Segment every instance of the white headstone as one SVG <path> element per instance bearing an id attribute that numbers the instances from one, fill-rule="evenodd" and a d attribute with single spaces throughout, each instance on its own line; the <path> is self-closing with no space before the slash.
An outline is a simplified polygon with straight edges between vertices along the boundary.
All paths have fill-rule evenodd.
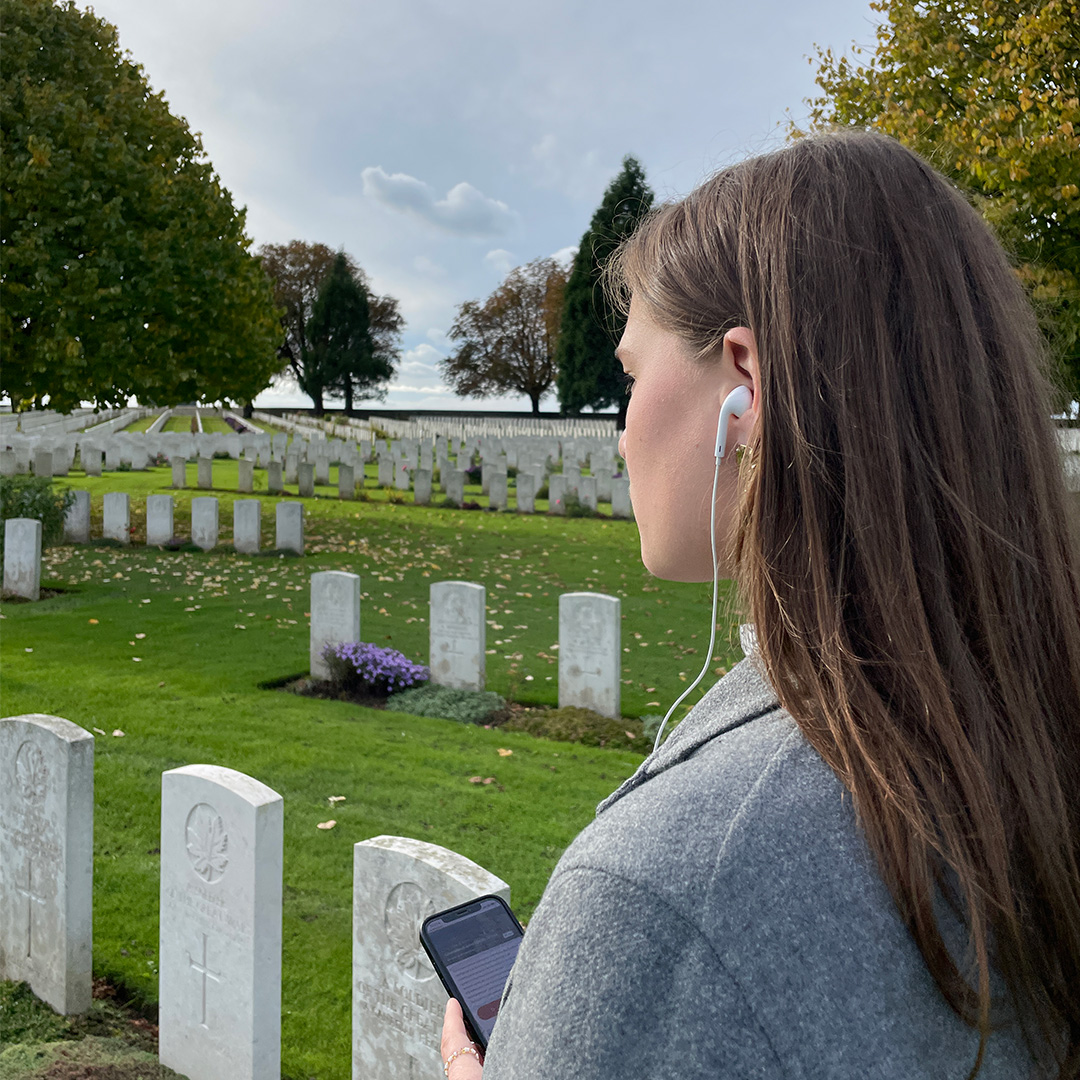
<path id="1" fill-rule="evenodd" d="M 174 498 L 169 495 L 149 495 L 146 501 L 146 543 L 151 546 L 168 544 L 172 540 L 174 532 Z"/>
<path id="2" fill-rule="evenodd" d="M 65 518 L 64 535 L 66 541 L 74 543 L 88 543 L 90 539 L 90 492 L 83 490 L 77 490 L 73 492 L 74 500 L 66 512 Z"/>
<path id="3" fill-rule="evenodd" d="M 17 453 L 11 449 L 0 449 L 0 475 L 7 476 L 17 475 L 18 467 Z"/>
<path id="4" fill-rule="evenodd" d="M 212 457 L 205 457 L 199 456 L 197 463 L 197 484 L 200 489 L 209 490 L 213 488 L 213 461 Z"/>
<path id="5" fill-rule="evenodd" d="M 235 552 L 243 554 L 259 554 L 261 539 L 261 501 L 256 499 L 236 500 L 233 504 L 233 531 Z"/>
<path id="6" fill-rule="evenodd" d="M 53 453 L 51 449 L 44 447 L 38 447 L 34 449 L 33 462 L 33 471 L 35 476 L 40 477 L 52 477 L 54 474 L 53 457 Z"/>
<path id="7" fill-rule="evenodd" d="M 618 598 L 596 593 L 580 592 L 561 594 L 559 602 L 559 707 L 574 706 L 588 708 L 602 715 L 616 718 L 620 716 L 621 633 L 621 604 Z"/>
<path id="8" fill-rule="evenodd" d="M 633 519 L 634 516 L 630 496 L 630 483 L 627 477 L 613 479 L 611 492 L 612 516 L 618 518 Z"/>
<path id="9" fill-rule="evenodd" d="M 191 540 L 194 545 L 204 550 L 209 550 L 217 546 L 219 529 L 219 502 L 217 497 L 194 497 L 191 502 Z"/>
<path id="10" fill-rule="evenodd" d="M 279 501 L 276 507 L 276 525 L 275 550 L 290 550 L 302 555 L 304 551 L 304 504 L 300 502 Z"/>
<path id="11" fill-rule="evenodd" d="M 519 513 L 533 514 L 535 507 L 535 495 L 537 488 L 536 477 L 534 473 L 526 471 L 519 471 L 516 480 L 516 508 Z"/>
<path id="12" fill-rule="evenodd" d="M 182 457 L 175 457 L 171 459 L 171 476 L 172 474 L 171 486 L 175 489 L 183 489 L 186 485 L 186 459 Z"/>
<path id="13" fill-rule="evenodd" d="M 489 505 L 491 509 L 505 510 L 508 506 L 508 475 L 505 469 L 496 468 L 490 473 L 489 484 Z"/>
<path id="14" fill-rule="evenodd" d="M 267 489 L 269 494 L 280 494 L 284 492 L 283 471 L 283 467 L 281 461 L 271 460 L 267 463 Z"/>
<path id="15" fill-rule="evenodd" d="M 254 468 L 255 462 L 247 457 L 238 461 L 238 486 L 237 490 L 241 493 L 252 493 L 254 489 Z"/>
<path id="16" fill-rule="evenodd" d="M 375 1078 L 436 1077 L 441 1073 L 440 1034 L 447 996 L 419 943 L 419 927 L 425 916 L 483 895 L 496 894 L 510 902 L 509 886 L 490 872 L 453 851 L 422 841 L 393 836 L 380 836 L 354 845 L 353 954 L 353 1049 L 352 1080 L 371 1080 Z"/>
<path id="17" fill-rule="evenodd" d="M 389 487 L 393 486 L 394 480 L 394 460 L 387 455 L 380 455 L 378 462 L 378 487 Z"/>
<path id="18" fill-rule="evenodd" d="M 485 685 L 486 591 L 482 585 L 460 581 L 437 582 L 430 586 L 429 613 L 430 642 L 429 663 L 432 683 L 457 688 L 483 690 Z"/>
<path id="19" fill-rule="evenodd" d="M 319 485 L 329 485 L 329 473 L 330 461 L 328 456 L 324 453 L 319 453 L 316 457 L 314 465 L 315 467 L 315 483 Z"/>
<path id="20" fill-rule="evenodd" d="M 67 720 L 51 716 L 34 714 L 0 719 L 0 980 L 27 981 L 35 994 L 62 1014 L 85 1013 L 91 1006 L 93 830 L 93 735 Z"/>
<path id="21" fill-rule="evenodd" d="M 408 462 L 400 460 L 395 463 L 394 472 L 394 489 L 401 491 L 408 491 L 410 488 L 411 480 Z"/>
<path id="22" fill-rule="evenodd" d="M 103 454 L 100 448 L 96 447 L 80 447 L 80 458 L 84 471 L 87 476 L 101 477 L 102 472 L 103 458 Z"/>
<path id="23" fill-rule="evenodd" d="M 465 472 L 461 470 L 448 468 L 442 475 L 442 481 L 446 494 L 446 501 L 452 505 L 460 507 L 464 502 L 464 490 Z"/>
<path id="24" fill-rule="evenodd" d="M 281 796 L 262 783 L 234 770 L 212 765 L 191 765 L 162 774 L 160 885 L 159 998 L 159 1054 L 161 1063 L 194 1080 L 276 1080 L 280 1075 L 283 802 Z"/>
<path id="25" fill-rule="evenodd" d="M 314 466 L 311 462 L 298 463 L 298 487 L 300 497 L 309 498 L 314 497 Z"/>
<path id="26" fill-rule="evenodd" d="M 323 649 L 329 644 L 336 644 L 360 640 L 360 575 L 339 571 L 324 571 L 311 574 L 310 621 L 310 671 L 313 678 L 326 679 L 330 672 L 322 656 Z"/>
<path id="27" fill-rule="evenodd" d="M 350 500 L 354 498 L 355 494 L 355 475 L 353 466 L 341 463 L 338 467 L 338 486 L 339 498 L 343 500 Z"/>
<path id="28" fill-rule="evenodd" d="M 432 469 L 420 467 L 414 472 L 414 505 L 430 505 L 432 489 Z"/>
<path id="29" fill-rule="evenodd" d="M 554 474 L 549 477 L 549 514 L 565 515 L 565 507 L 564 500 L 566 492 L 566 477 L 562 474 Z"/>
<path id="30" fill-rule="evenodd" d="M 126 493 L 119 493 L 114 492 L 103 495 L 103 538 L 115 540 L 125 545 L 130 544 L 130 496 Z"/>
<path id="31" fill-rule="evenodd" d="M 285 458 L 284 483 L 289 484 L 293 484 L 297 483 L 298 477 L 298 468 L 299 460 L 296 453 L 288 453 Z"/>

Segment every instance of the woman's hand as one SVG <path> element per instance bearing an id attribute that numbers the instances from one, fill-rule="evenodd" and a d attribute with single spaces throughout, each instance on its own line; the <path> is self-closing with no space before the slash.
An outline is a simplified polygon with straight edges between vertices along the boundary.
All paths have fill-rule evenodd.
<path id="1" fill-rule="evenodd" d="M 481 1053 L 472 1041 L 465 1027 L 460 1005 L 456 999 L 452 997 L 447 1001 L 441 1040 L 441 1052 L 444 1065 L 444 1071 L 449 1080 L 481 1080 L 483 1071 Z"/>

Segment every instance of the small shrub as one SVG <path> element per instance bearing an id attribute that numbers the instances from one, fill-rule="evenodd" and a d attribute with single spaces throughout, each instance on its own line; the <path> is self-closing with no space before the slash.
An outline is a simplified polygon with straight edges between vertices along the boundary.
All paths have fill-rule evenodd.
<path id="1" fill-rule="evenodd" d="M 150 458 L 148 464 L 154 467 L 166 467 L 170 465 L 170 458 L 165 454 L 160 452 Z"/>
<path id="2" fill-rule="evenodd" d="M 74 492 L 69 488 L 60 489 L 54 488 L 52 478 L 23 475 L 0 477 L 0 522 L 13 518 L 30 518 L 42 521 L 42 547 L 59 544 L 63 540 L 64 520 L 67 511 L 74 501 Z M 0 530 L 0 553 L 2 553 L 3 539 Z"/>
<path id="3" fill-rule="evenodd" d="M 522 713 L 514 716 L 504 725 L 507 730 L 521 731 L 539 737 L 591 746 L 624 748 L 646 753 L 652 748 L 641 735 L 641 721 L 606 717 L 589 709 L 570 706 L 533 713 Z"/>
<path id="4" fill-rule="evenodd" d="M 546 481 L 536 490 L 534 498 L 537 499 L 549 499 L 549 483 Z"/>
<path id="5" fill-rule="evenodd" d="M 506 701 L 494 691 L 478 691 L 428 684 L 420 687 L 393 694 L 387 701 L 387 708 L 408 714 L 448 719 L 463 723 L 481 724 L 487 722 L 504 709 Z"/>
<path id="6" fill-rule="evenodd" d="M 339 690 L 377 695 L 386 695 L 415 685 L 428 679 L 429 671 L 425 666 L 413 663 L 399 651 L 364 642 L 348 642 L 324 647 L 323 656 L 329 668 L 329 682 Z"/>
<path id="7" fill-rule="evenodd" d="M 589 507 L 582 502 L 576 492 L 572 490 L 565 493 L 563 499 L 564 512 L 566 516 L 572 518 L 595 517 L 599 516 L 598 512 Z"/>
<path id="8" fill-rule="evenodd" d="M 118 463 L 116 471 L 121 472 L 129 472 L 133 471 L 132 464 L 128 461 L 123 461 L 123 460 Z"/>
<path id="9" fill-rule="evenodd" d="M 218 450 L 212 455 L 213 459 L 226 460 L 230 460 L 232 456 L 229 452 L 220 450 Z"/>

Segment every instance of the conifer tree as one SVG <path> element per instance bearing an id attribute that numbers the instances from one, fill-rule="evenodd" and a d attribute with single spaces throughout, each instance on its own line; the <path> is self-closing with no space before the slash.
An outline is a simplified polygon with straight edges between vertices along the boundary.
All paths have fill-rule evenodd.
<path id="1" fill-rule="evenodd" d="M 621 242 L 632 233 L 651 206 L 654 196 L 639 162 L 630 155 L 623 159 L 621 171 L 610 184 L 582 239 L 566 285 L 561 327 L 556 355 L 558 369 L 557 390 L 562 412 L 576 413 L 587 407 L 602 408 L 616 404 L 619 408 L 618 427 L 624 427 L 626 404 L 620 366 L 613 353 L 626 321 L 607 301 L 600 283 L 602 267 Z"/>

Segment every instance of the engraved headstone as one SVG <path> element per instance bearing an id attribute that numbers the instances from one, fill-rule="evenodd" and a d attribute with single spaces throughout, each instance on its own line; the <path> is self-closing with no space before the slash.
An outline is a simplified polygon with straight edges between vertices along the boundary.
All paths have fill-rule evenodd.
<path id="1" fill-rule="evenodd" d="M 378 462 L 378 478 L 377 482 L 379 487 L 389 487 L 393 486 L 394 480 L 394 460 L 387 455 L 380 455 Z"/>
<path id="2" fill-rule="evenodd" d="M 400 460 L 395 463 L 394 474 L 394 489 L 401 491 L 408 491 L 410 488 L 411 480 L 408 462 Z"/>
<path id="3" fill-rule="evenodd" d="M 298 487 L 300 497 L 307 498 L 313 497 L 315 484 L 314 477 L 314 465 L 309 462 L 298 463 Z"/>
<path id="4" fill-rule="evenodd" d="M 442 474 L 446 497 L 446 502 L 454 506 L 460 507 L 464 502 L 464 488 L 465 474 L 463 470 L 449 468 Z"/>
<path id="5" fill-rule="evenodd" d="M 483 895 L 496 894 L 510 902 L 510 886 L 482 867 L 449 849 L 417 840 L 393 836 L 380 836 L 354 845 L 352 1002 L 353 1006 L 352 1080 L 399 1077 L 434 1077 L 441 1072 L 439 1038 L 447 996 L 418 941 L 420 923 L 427 915 Z"/>
<path id="6" fill-rule="evenodd" d="M 276 507 L 276 520 L 275 549 L 280 551 L 289 550 L 302 555 L 304 551 L 304 504 L 300 502 L 292 502 L 280 501 Z"/>
<path id="7" fill-rule="evenodd" d="M 163 773 L 161 813 L 159 984 L 159 1057 L 163 1064 L 194 1080 L 277 1080 L 280 1074 L 283 801 L 279 794 L 244 773 L 213 765 L 190 765 Z"/>
<path id="8" fill-rule="evenodd" d="M 108 442 L 104 449 L 105 466 L 105 471 L 113 472 L 118 470 L 120 465 L 120 446 L 114 442 Z"/>
<path id="9" fill-rule="evenodd" d="M 93 829 L 93 736 L 73 723 L 57 717 L 33 714 L 0 719 L 0 980 L 26 981 L 37 996 L 62 1014 L 85 1013 L 91 1006 Z"/>
<path id="10" fill-rule="evenodd" d="M 130 544 L 130 496 L 126 493 L 118 493 L 114 492 L 105 494 L 103 498 L 103 538 L 115 540 L 125 545 Z"/>
<path id="11" fill-rule="evenodd" d="M 103 459 L 103 453 L 101 449 L 97 447 L 92 447 L 82 446 L 80 449 L 80 460 L 84 471 L 87 476 L 100 477 L 102 473 Z"/>
<path id="12" fill-rule="evenodd" d="M 11 449 L 0 449 L 0 475 L 5 476 L 11 476 L 16 475 L 18 468 L 18 461 L 16 452 Z"/>
<path id="13" fill-rule="evenodd" d="M 598 505 L 597 482 L 595 477 L 590 476 L 586 477 L 580 477 L 577 484 L 577 491 L 581 506 L 588 510 L 596 512 Z"/>
<path id="14" fill-rule="evenodd" d="M 296 484 L 298 479 L 298 471 L 299 459 L 297 453 L 290 453 L 285 456 L 284 483 L 289 484 Z"/>
<path id="15" fill-rule="evenodd" d="M 562 474 L 554 474 L 549 477 L 549 505 L 548 514 L 565 515 L 565 507 L 564 500 L 566 492 L 566 477 Z"/>
<path id="16" fill-rule="evenodd" d="M 233 526 L 234 548 L 237 553 L 246 554 L 259 554 L 261 539 L 261 501 L 256 499 L 236 499 L 233 504 Z"/>
<path id="17" fill-rule="evenodd" d="M 73 492 L 74 500 L 65 514 L 64 535 L 65 541 L 73 543 L 88 543 L 90 539 L 90 492 L 83 490 L 77 490 Z"/>
<path id="18" fill-rule="evenodd" d="M 283 475 L 283 467 L 281 461 L 271 460 L 267 463 L 267 489 L 269 494 L 282 494 L 284 490 Z"/>
<path id="19" fill-rule="evenodd" d="M 508 505 L 508 473 L 503 469 L 496 468 L 492 472 L 489 479 L 489 507 L 494 510 L 506 510 Z"/>
<path id="20" fill-rule="evenodd" d="M 533 514 L 535 509 L 535 495 L 537 488 L 536 477 L 533 472 L 519 472 L 516 478 L 516 508 L 519 513 Z"/>
<path id="21" fill-rule="evenodd" d="M 323 571 L 311 575 L 310 609 L 311 613 L 309 659 L 312 678 L 323 679 L 328 677 L 329 671 L 321 652 L 329 644 L 360 641 L 360 575 L 339 571 Z"/>
<path id="22" fill-rule="evenodd" d="M 338 488 L 339 498 L 343 500 L 350 500 L 354 498 L 355 494 L 355 474 L 353 466 L 345 464 L 338 465 Z"/>
<path id="23" fill-rule="evenodd" d="M 174 498 L 169 495 L 149 495 L 146 501 L 146 544 L 151 545 L 166 545 L 173 539 L 174 525 Z"/>
<path id="24" fill-rule="evenodd" d="M 5 593 L 35 601 L 40 597 L 42 526 L 41 520 L 25 518 L 9 518 L 4 523 L 4 548 L 3 589 Z"/>
<path id="25" fill-rule="evenodd" d="M 329 457 L 321 453 L 316 456 L 315 463 L 315 483 L 318 485 L 329 485 L 329 472 L 330 462 Z"/>
<path id="26" fill-rule="evenodd" d="M 182 457 L 175 457 L 171 459 L 171 486 L 175 489 L 183 489 L 186 485 L 186 459 Z"/>
<path id="27" fill-rule="evenodd" d="M 191 502 L 191 538 L 194 545 L 204 550 L 209 550 L 217 546 L 219 530 L 219 502 L 217 497 L 194 497 Z"/>
<path id="28" fill-rule="evenodd" d="M 432 583 L 429 593 L 429 663 L 432 683 L 456 688 L 483 690 L 485 685 L 486 591 L 482 585 L 460 581 Z"/>
<path id="29" fill-rule="evenodd" d="M 630 497 L 630 483 L 628 478 L 622 477 L 612 479 L 611 501 L 612 505 L 612 517 L 619 518 L 633 519 L 634 515 Z"/>
<path id="30" fill-rule="evenodd" d="M 432 472 L 430 468 L 420 467 L 414 474 L 414 504 L 419 505 L 430 505 L 432 489 Z"/>
<path id="31" fill-rule="evenodd" d="M 255 461 L 245 458 L 238 461 L 238 485 L 237 490 L 241 493 L 251 494 L 254 489 L 254 469 Z"/>
<path id="32" fill-rule="evenodd" d="M 34 449 L 33 462 L 33 472 L 36 477 L 52 477 L 54 474 L 53 453 L 51 449 L 40 446 Z"/>
<path id="33" fill-rule="evenodd" d="M 562 594 L 559 601 L 559 707 L 574 706 L 588 708 L 605 716 L 617 718 L 620 714 L 621 630 L 621 604 L 618 598 L 596 593 L 579 592 Z"/>
<path id="34" fill-rule="evenodd" d="M 200 489 L 209 490 L 213 488 L 213 458 L 200 456 L 197 463 L 197 484 Z"/>

